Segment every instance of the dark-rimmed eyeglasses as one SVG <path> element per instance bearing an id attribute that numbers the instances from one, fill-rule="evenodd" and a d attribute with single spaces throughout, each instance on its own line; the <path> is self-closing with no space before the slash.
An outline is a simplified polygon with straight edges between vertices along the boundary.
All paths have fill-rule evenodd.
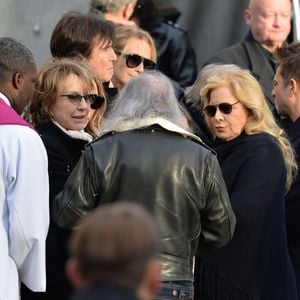
<path id="1" fill-rule="evenodd" d="M 230 114 L 232 111 L 232 107 L 236 104 L 240 102 L 241 101 L 238 101 L 232 104 L 228 103 L 221 103 L 217 105 L 209 105 L 204 108 L 204 111 L 208 117 L 213 117 L 216 115 L 217 109 L 219 109 L 221 113 L 228 114 Z"/>
<path id="2" fill-rule="evenodd" d="M 139 55 L 135 54 L 126 54 L 114 49 L 115 53 L 122 56 L 126 59 L 126 64 L 128 68 L 134 68 L 138 66 L 142 63 L 143 63 L 145 69 L 152 70 L 154 70 L 156 67 L 156 63 Z"/>
<path id="3" fill-rule="evenodd" d="M 100 96 L 96 94 L 89 94 L 85 95 L 75 94 L 62 94 L 61 97 L 66 97 L 71 103 L 75 105 L 79 105 L 79 104 L 83 98 L 86 102 L 88 104 L 92 107 L 90 108 L 96 109 L 100 108 L 104 103 L 105 102 L 105 98 Z"/>

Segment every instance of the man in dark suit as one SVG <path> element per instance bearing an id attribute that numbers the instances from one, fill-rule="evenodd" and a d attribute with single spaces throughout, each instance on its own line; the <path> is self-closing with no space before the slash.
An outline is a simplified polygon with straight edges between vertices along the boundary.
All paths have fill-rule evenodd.
<path id="1" fill-rule="evenodd" d="M 250 70 L 262 86 L 264 93 L 270 108 L 274 111 L 274 101 L 271 94 L 273 78 L 276 70 L 276 64 L 273 55 L 276 50 L 283 45 L 289 35 L 291 28 L 291 23 L 292 5 L 290 0 L 250 0 L 248 9 L 245 10 L 244 15 L 245 22 L 249 27 L 250 31 L 243 42 L 232 46 L 223 50 L 208 60 L 205 64 L 216 63 L 235 64 L 243 68 Z"/>
<path id="2" fill-rule="evenodd" d="M 298 168 L 300 168 L 300 43 L 294 43 L 286 47 L 282 47 L 278 52 L 279 65 L 274 78 L 274 87 L 272 93 L 275 99 L 275 105 L 279 114 L 285 117 L 282 121 L 282 124 L 288 135 L 295 149 L 298 160 Z M 289 192 L 286 196 L 286 212 L 287 228 L 288 248 L 295 271 L 298 294 L 300 296 L 300 242 L 299 238 L 300 234 L 299 223 L 298 219 L 300 211 L 300 175 L 299 172 Z"/>

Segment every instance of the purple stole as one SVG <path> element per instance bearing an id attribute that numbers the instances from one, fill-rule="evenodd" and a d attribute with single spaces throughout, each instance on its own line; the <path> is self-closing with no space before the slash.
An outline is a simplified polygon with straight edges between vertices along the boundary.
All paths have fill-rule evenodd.
<path id="1" fill-rule="evenodd" d="M 15 110 L 5 103 L 5 101 L 0 98 L 0 125 L 22 125 L 32 127 L 16 113 Z"/>

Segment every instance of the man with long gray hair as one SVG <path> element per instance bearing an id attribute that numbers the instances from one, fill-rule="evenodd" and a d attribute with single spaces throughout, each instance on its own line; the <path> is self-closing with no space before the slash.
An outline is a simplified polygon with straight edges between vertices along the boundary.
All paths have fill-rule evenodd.
<path id="1" fill-rule="evenodd" d="M 117 201 L 139 201 L 154 217 L 160 233 L 162 247 L 160 253 L 162 264 L 162 289 L 159 295 L 172 295 L 182 299 L 193 299 L 193 257 L 210 251 L 226 244 L 232 237 L 235 224 L 235 218 L 231 208 L 227 192 L 215 154 L 197 137 L 193 135 L 189 129 L 187 121 L 176 98 L 171 80 L 158 71 L 144 73 L 131 79 L 121 91 L 114 103 L 103 125 L 103 135 L 87 146 L 85 152 L 69 178 L 63 191 L 54 201 L 54 217 L 61 227 L 72 227 L 91 210 L 106 203 Z"/>

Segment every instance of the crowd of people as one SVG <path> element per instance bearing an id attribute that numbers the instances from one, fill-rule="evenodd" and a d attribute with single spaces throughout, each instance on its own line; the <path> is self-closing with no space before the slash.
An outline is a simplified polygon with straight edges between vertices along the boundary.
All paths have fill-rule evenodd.
<path id="1" fill-rule="evenodd" d="M 300 191 L 300 176 L 298 172 L 300 147 L 300 42 L 288 42 L 291 27 L 292 5 L 290 0 L 251 0 L 243 15 L 250 30 L 245 40 L 214 55 L 201 68 L 197 69 L 194 51 L 185 32 L 163 21 L 153 0 L 91 0 L 89 13 L 69 12 L 64 14 L 53 29 L 50 41 L 51 57 L 38 69 L 31 51 L 27 47 L 11 37 L 0 37 L 0 204 L 2 219 L 0 227 L 0 300 L 64 299 L 151 300 L 168 299 L 223 300 L 297 300 L 300 295 L 300 233 L 297 227 Z"/>

